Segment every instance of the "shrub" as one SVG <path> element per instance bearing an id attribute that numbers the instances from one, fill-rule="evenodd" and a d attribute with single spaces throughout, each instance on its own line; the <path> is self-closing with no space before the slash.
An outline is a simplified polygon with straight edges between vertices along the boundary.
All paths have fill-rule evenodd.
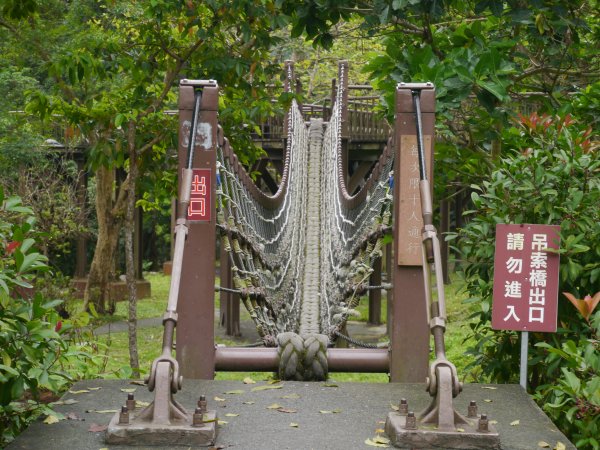
<path id="1" fill-rule="evenodd" d="M 35 292 L 33 283 L 37 275 L 48 270 L 45 257 L 35 250 L 35 234 L 32 210 L 22 205 L 19 197 L 6 198 L 0 186 L 0 403 L 0 447 L 11 440 L 20 430 L 41 413 L 50 413 L 50 409 L 39 400 L 44 392 L 59 393 L 73 378 L 63 369 L 72 367 L 75 362 L 89 361 L 89 355 L 76 349 L 70 350 L 68 341 L 65 337 L 73 327 L 73 321 L 61 319 L 55 308 L 62 300 L 48 300 L 39 292 Z"/>
<path id="2" fill-rule="evenodd" d="M 538 387 L 534 397 L 537 401 L 564 433 L 568 435 L 578 449 L 592 448 L 596 450 L 600 449 L 600 343 L 598 333 L 600 329 L 600 311 L 597 311 L 588 322 L 583 334 L 576 340 L 569 339 L 561 343 L 560 347 L 555 347 L 545 342 L 538 343 L 537 347 L 546 352 L 545 364 L 549 367 L 560 366 L 560 375 L 551 383 Z M 600 292 L 595 296 L 600 298 Z"/>
<path id="3" fill-rule="evenodd" d="M 493 267 L 495 236 L 495 225 L 501 223 L 560 224 L 561 243 L 559 291 L 573 294 L 577 299 L 600 291 L 600 161 L 596 143 L 591 140 L 592 129 L 578 122 L 570 115 L 550 117 L 534 114 L 527 117 L 520 117 L 516 124 L 504 131 L 503 140 L 506 151 L 488 180 L 473 186 L 471 220 L 458 232 L 463 271 L 467 280 L 468 302 L 478 305 L 477 312 L 473 314 L 469 339 L 476 343 L 469 351 L 475 358 L 472 366 L 480 367 L 485 379 L 496 382 L 514 382 L 518 381 L 520 346 L 517 332 L 492 330 L 490 325 L 493 282 Z M 551 349 L 562 349 L 566 342 L 571 342 L 569 349 L 576 353 L 584 343 L 592 339 L 592 328 L 580 318 L 566 297 L 560 296 L 557 333 L 530 333 L 531 341 L 539 344 L 529 349 L 530 354 L 528 380 L 529 387 L 533 390 L 554 384 L 568 383 L 573 377 L 567 374 L 569 368 L 567 359 L 557 358 Z M 539 399 L 546 399 L 552 394 L 542 389 Z M 565 432 L 571 432 L 572 428 L 565 427 Z"/>

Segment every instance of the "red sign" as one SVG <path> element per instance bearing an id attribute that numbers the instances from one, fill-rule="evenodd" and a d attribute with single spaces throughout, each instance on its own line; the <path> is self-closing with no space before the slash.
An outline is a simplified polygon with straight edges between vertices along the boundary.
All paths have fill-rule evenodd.
<path id="1" fill-rule="evenodd" d="M 205 221 L 211 221 L 211 169 L 193 169 L 190 197 L 190 201 L 188 209 L 187 219 L 192 222 Z"/>
<path id="2" fill-rule="evenodd" d="M 561 226 L 526 224 L 521 225 L 509 224 L 496 224 L 496 243 L 494 265 L 494 278 L 492 320 L 492 329 L 540 332 L 556 332 L 557 323 L 558 283 L 559 277 L 559 254 L 546 251 L 549 249 L 558 249 L 560 241 L 559 232 Z"/>

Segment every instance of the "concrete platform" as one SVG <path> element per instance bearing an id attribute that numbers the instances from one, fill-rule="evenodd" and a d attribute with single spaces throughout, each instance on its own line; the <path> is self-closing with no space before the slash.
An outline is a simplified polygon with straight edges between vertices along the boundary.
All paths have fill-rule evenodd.
<path id="1" fill-rule="evenodd" d="M 226 448 L 250 450 L 355 449 L 373 449 L 364 441 L 381 433 L 392 402 L 395 406 L 402 396 L 408 399 L 410 409 L 418 411 L 428 404 L 429 398 L 421 384 L 397 384 L 341 383 L 332 388 L 322 383 L 282 382 L 277 389 L 251 391 L 255 387 L 268 386 L 265 382 L 246 385 L 239 381 L 212 381 L 184 380 L 183 389 L 175 398 L 185 407 L 191 409 L 201 393 L 207 396 L 209 409 L 216 409 L 220 420 L 227 421 L 219 426 L 216 448 Z M 91 380 L 77 383 L 71 388 L 73 392 L 89 390 L 78 394 L 67 393 L 62 400 L 76 400 L 77 403 L 57 406 L 56 410 L 77 420 L 64 420 L 47 426 L 40 420 L 33 424 L 9 446 L 6 450 L 29 449 L 118 450 L 132 447 L 106 445 L 103 432 L 88 431 L 93 424 L 107 425 L 114 414 L 97 411 L 118 410 L 128 395 L 120 389 L 137 388 L 135 394 L 136 400 L 151 401 L 152 396 L 145 387 L 133 385 L 127 380 Z M 553 448 L 560 441 L 568 449 L 575 449 L 518 385 L 465 385 L 464 391 L 455 402 L 459 411 L 465 413 L 470 400 L 477 400 L 480 413 L 487 413 L 490 420 L 498 421 L 495 425 L 501 437 L 501 448 L 505 450 L 538 450 L 538 442 L 545 441 Z M 174 447 L 153 447 L 161 450 Z M 275 409 L 275 404 L 280 405 L 283 409 Z M 215 396 L 225 401 L 214 401 Z M 226 393 L 239 390 L 243 393 Z"/>

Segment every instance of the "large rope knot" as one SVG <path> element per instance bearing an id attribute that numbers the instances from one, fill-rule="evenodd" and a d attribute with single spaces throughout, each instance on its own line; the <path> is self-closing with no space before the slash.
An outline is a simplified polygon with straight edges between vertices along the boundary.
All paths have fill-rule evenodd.
<path id="1" fill-rule="evenodd" d="M 328 337 L 323 334 L 313 334 L 301 335 L 291 332 L 280 333 L 277 337 L 279 364 L 278 374 L 280 379 L 285 380 L 308 381 L 325 381 L 328 377 L 327 349 L 328 341 Z"/>

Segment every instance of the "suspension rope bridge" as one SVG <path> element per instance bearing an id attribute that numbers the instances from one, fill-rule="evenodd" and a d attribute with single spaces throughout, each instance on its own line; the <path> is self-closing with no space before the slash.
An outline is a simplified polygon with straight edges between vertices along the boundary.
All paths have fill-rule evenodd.
<path id="1" fill-rule="evenodd" d="M 154 360 L 147 382 L 150 391 L 155 391 L 154 402 L 130 418 L 127 406 L 114 416 L 106 434 L 109 443 L 151 443 L 155 435 L 189 445 L 209 445 L 216 439 L 216 412 L 207 410 L 206 398 L 201 397 L 193 414 L 188 413 L 172 396 L 182 388 L 182 377 L 212 378 L 215 370 L 277 370 L 281 380 L 326 380 L 330 370 L 389 372 L 393 380 L 404 372 L 404 381 L 422 381 L 427 373 L 427 390 L 433 399 L 418 421 L 412 413 L 390 415 L 385 427 L 393 442 L 412 445 L 437 439 L 464 440 L 489 448 L 497 448 L 498 434 L 486 423 L 485 431 L 478 420 L 465 418 L 454 409 L 453 400 L 462 390 L 454 365 L 446 359 L 444 337 L 446 317 L 442 277 L 437 276 L 435 289 L 431 287 L 432 266 L 441 274 L 440 245 L 432 222 L 431 177 L 431 153 L 434 118 L 434 89 L 432 83 L 398 85 L 394 134 L 362 186 L 350 194 L 346 185 L 347 171 L 347 63 L 340 64 L 338 88 L 328 122 L 313 117 L 307 122 L 298 103 L 294 100 L 285 120 L 286 142 L 281 182 L 273 195 L 260 191 L 243 168 L 217 120 L 218 87 L 215 81 L 182 80 L 180 90 L 180 190 L 171 286 L 165 315 L 162 354 Z M 394 240 L 394 264 L 390 348 L 345 349 L 331 348 L 344 329 L 345 323 L 367 289 L 374 264 L 382 255 L 383 237 L 391 232 Z M 213 301 L 215 238 L 217 232 L 229 260 L 235 291 L 239 294 L 262 339 L 263 348 L 214 347 L 214 305 Z M 435 360 L 428 364 L 429 330 L 433 336 Z M 293 65 L 286 64 L 287 89 L 293 85 Z M 414 219 L 409 233 L 403 237 L 401 225 Z M 172 354 L 177 324 L 177 360 Z M 408 358 L 399 351 L 409 346 Z"/>
<path id="2" fill-rule="evenodd" d="M 342 141 L 342 103 L 345 93 L 342 87 L 338 92 L 329 123 L 324 123 L 322 119 L 311 119 L 307 124 L 295 99 L 288 115 L 288 135 L 283 177 L 278 192 L 271 197 L 251 187 L 252 182 L 237 161 L 227 139 L 217 153 L 217 214 L 222 246 L 229 253 L 234 283 L 266 346 L 278 345 L 280 349 L 280 376 L 304 380 L 303 367 L 317 367 L 317 371 L 311 369 L 309 378 L 323 379 L 327 376 L 325 349 L 333 343 L 364 292 L 375 260 L 382 256 L 382 236 L 390 230 L 392 197 L 390 187 L 390 174 L 394 159 L 386 147 L 370 177 L 359 192 L 352 196 L 346 191 Z"/>

